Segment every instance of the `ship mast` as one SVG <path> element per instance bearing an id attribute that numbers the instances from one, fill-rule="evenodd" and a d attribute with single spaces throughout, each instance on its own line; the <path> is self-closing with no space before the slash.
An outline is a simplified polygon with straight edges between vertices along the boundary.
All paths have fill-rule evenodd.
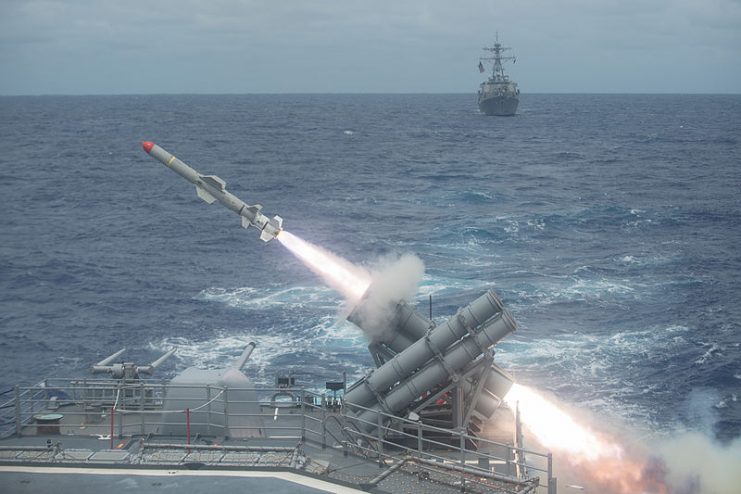
<path id="1" fill-rule="evenodd" d="M 493 53 L 493 57 L 481 57 L 480 60 L 493 62 L 493 67 L 490 81 L 499 83 L 508 82 L 508 77 L 504 73 L 502 65 L 502 61 L 515 61 L 517 57 L 511 56 L 502 56 L 503 52 L 511 49 L 512 48 L 502 46 L 498 40 L 498 31 L 496 34 L 496 40 L 493 47 L 485 47 L 482 49 Z"/>

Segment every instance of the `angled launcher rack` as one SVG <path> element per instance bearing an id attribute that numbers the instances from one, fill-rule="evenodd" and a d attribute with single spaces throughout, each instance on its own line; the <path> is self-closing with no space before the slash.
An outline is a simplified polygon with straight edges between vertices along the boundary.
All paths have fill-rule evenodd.
<path id="1" fill-rule="evenodd" d="M 421 315 L 404 301 L 391 302 L 389 307 L 381 308 L 393 315 L 382 322 L 371 315 L 379 309 L 372 285 L 347 319 L 371 337 L 369 349 L 378 368 L 350 387 L 345 395 L 345 404 L 361 423 L 371 430 L 381 413 L 399 417 L 417 419 L 428 425 L 453 430 L 467 430 L 472 436 L 480 432 L 482 423 L 493 415 L 513 383 L 513 378 L 493 362 L 493 346 L 516 329 L 516 324 L 493 290 L 489 290 L 444 323 L 439 325 Z"/>

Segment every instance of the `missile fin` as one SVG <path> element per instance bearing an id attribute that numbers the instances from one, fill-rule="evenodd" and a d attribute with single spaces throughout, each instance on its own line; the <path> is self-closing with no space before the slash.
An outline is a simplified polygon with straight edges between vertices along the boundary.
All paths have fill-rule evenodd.
<path id="1" fill-rule="evenodd" d="M 270 233 L 269 233 L 264 230 L 262 230 L 259 238 L 265 242 L 267 242 L 276 237 Z"/>
<path id="2" fill-rule="evenodd" d="M 196 184 L 196 190 L 198 197 L 202 199 L 204 201 L 209 204 L 213 204 L 217 200 L 215 198 L 204 189 Z"/>
<path id="3" fill-rule="evenodd" d="M 246 218 L 242 216 L 241 219 L 241 226 L 246 229 L 247 228 L 252 225 L 251 224 L 250 221 Z"/>
<path id="4" fill-rule="evenodd" d="M 224 180 L 217 176 L 211 175 L 204 176 L 200 175 L 201 180 L 202 180 L 209 185 L 221 191 L 224 191 L 226 184 Z"/>

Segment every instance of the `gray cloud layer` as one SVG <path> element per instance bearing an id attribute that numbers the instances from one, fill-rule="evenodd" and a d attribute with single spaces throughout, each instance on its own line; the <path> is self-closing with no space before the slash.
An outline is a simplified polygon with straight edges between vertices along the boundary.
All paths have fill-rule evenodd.
<path id="1" fill-rule="evenodd" d="M 741 2 L 734 0 L 524 0 L 516 2 L 476 0 L 459 2 L 442 1 L 338 0 L 315 1 L 161 0 L 156 2 L 95 0 L 0 0 L 0 94 L 15 94 L 327 92 L 474 92 L 481 78 L 476 69 L 482 46 L 492 43 L 496 30 L 505 44 L 513 47 L 519 62 L 508 70 L 526 92 L 740 92 L 741 88 Z"/>

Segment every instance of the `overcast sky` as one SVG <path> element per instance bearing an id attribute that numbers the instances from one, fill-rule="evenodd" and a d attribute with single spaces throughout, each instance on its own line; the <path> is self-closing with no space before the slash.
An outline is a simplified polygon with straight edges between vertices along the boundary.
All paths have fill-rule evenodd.
<path id="1" fill-rule="evenodd" d="M 0 0 L 0 94 L 254 93 L 360 92 L 473 93 L 483 78 L 476 69 L 482 46 L 492 44 L 497 30 L 501 40 L 517 57 L 517 64 L 504 67 L 524 92 L 741 93 L 741 0 L 302 0 Z"/>

